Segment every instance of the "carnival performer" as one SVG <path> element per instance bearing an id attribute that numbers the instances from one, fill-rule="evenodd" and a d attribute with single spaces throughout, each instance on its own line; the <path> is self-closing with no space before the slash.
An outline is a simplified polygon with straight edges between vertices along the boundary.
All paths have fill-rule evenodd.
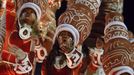
<path id="1" fill-rule="evenodd" d="M 56 31 L 53 42 L 54 44 L 52 52 L 48 57 L 48 74 L 50 75 L 59 74 L 57 75 L 62 75 L 63 73 L 67 75 L 78 75 L 83 74 L 82 69 L 82 68 L 84 65 L 84 61 L 85 55 L 82 50 L 82 46 L 85 39 L 89 36 L 92 26 L 92 25 L 99 10 L 98 11 L 101 1 L 99 0 L 93 0 L 95 1 L 89 0 L 90 1 L 84 0 L 85 1 L 79 0 L 68 0 L 68 3 L 66 11 L 59 17 L 58 22 L 58 28 L 57 26 Z M 51 69 L 54 72 L 50 72 Z M 94 7 L 95 8 L 90 8 L 90 7 Z M 97 4 L 99 5 L 96 5 Z"/>
<path id="2" fill-rule="evenodd" d="M 31 63 L 29 59 L 28 53 L 29 53 L 33 50 L 38 53 L 37 50 L 43 50 L 43 52 L 45 52 L 42 59 L 41 60 L 44 60 L 45 56 L 46 56 L 46 52 L 44 48 L 39 42 L 39 39 L 36 37 L 34 29 L 35 27 L 38 23 L 40 19 L 41 15 L 41 11 L 38 5 L 28 2 L 30 3 L 24 3 L 20 9 L 17 12 L 17 22 L 15 24 L 16 15 L 15 15 L 16 13 L 14 13 L 13 14 L 14 8 L 12 8 L 13 10 L 8 10 L 8 14 L 6 16 L 7 19 L 6 20 L 6 38 L 3 50 L 2 49 L 1 56 L 2 62 L 7 63 L 8 67 L 3 73 L 5 73 L 5 75 L 13 74 L 16 75 L 16 73 L 18 74 L 22 74 L 29 73 L 32 69 L 33 68 Z M 36 60 L 39 60 L 41 59 L 38 59 L 38 54 Z M 5 71 L 10 71 L 13 73 L 7 72 Z M 6 6 L 8 7 L 6 8 L 11 8 L 11 7 Z M 33 41 L 34 39 L 34 43 Z"/>

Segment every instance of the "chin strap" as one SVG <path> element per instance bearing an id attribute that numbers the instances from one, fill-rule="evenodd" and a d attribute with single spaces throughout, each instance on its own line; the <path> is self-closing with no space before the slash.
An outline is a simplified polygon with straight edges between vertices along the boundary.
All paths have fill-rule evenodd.
<path id="1" fill-rule="evenodd" d="M 28 55 L 25 56 L 27 57 L 22 60 L 17 62 L 18 63 L 14 65 L 15 67 L 14 66 L 14 71 L 18 74 L 24 74 L 30 72 L 32 69 L 32 65 L 30 61 L 29 60 Z"/>
<path id="2" fill-rule="evenodd" d="M 83 58 L 83 54 L 82 51 L 78 50 L 75 48 L 69 53 L 65 53 L 65 54 L 67 58 L 67 66 L 70 68 L 75 68 L 81 63 Z"/>
<path id="3" fill-rule="evenodd" d="M 19 34 L 20 38 L 24 40 L 30 38 L 31 36 L 32 29 L 30 25 L 26 25 L 26 23 L 23 28 L 22 26 L 19 30 Z"/>

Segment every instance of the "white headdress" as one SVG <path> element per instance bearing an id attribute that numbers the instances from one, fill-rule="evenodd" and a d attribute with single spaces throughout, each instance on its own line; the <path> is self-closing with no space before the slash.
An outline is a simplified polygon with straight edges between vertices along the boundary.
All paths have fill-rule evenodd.
<path id="1" fill-rule="evenodd" d="M 55 32 L 53 43 L 54 43 L 56 38 L 59 34 L 59 33 L 63 31 L 67 31 L 71 33 L 73 35 L 74 41 L 74 46 L 78 45 L 80 36 L 78 30 L 73 26 L 69 24 L 62 24 L 58 26 L 56 30 L 56 34 Z"/>
<path id="2" fill-rule="evenodd" d="M 21 17 L 20 16 L 22 11 L 26 8 L 30 8 L 34 10 L 37 16 L 37 22 L 40 20 L 41 16 L 41 10 L 39 6 L 34 3 L 30 2 L 26 3 L 25 2 L 17 12 L 17 18 Z M 21 26 L 20 25 L 20 21 L 19 24 L 20 28 Z"/>

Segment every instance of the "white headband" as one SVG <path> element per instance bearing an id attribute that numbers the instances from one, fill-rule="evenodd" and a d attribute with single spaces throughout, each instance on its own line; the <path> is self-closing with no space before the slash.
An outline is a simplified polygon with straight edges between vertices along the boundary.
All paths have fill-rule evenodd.
<path id="1" fill-rule="evenodd" d="M 55 42 L 55 40 L 59 33 L 63 31 L 67 31 L 71 33 L 73 35 L 74 41 L 74 46 L 78 45 L 79 41 L 79 36 L 80 38 L 78 30 L 73 26 L 69 24 L 62 24 L 57 27 L 55 35 L 54 34 L 53 45 Z"/>
<path id="2" fill-rule="evenodd" d="M 115 72 L 116 74 L 115 75 L 119 75 L 125 73 L 129 73 L 130 75 L 134 75 L 134 70 L 128 66 L 118 66 L 120 67 L 116 67 L 111 70 L 108 75 L 113 75 Z"/>
<path id="3" fill-rule="evenodd" d="M 107 29 L 111 26 L 115 25 L 119 26 L 117 25 L 122 26 L 127 30 L 128 30 L 126 26 L 123 22 L 118 21 L 114 21 L 109 23 L 105 26 L 104 33 L 105 35 L 107 33 L 106 30 Z"/>
<path id="4" fill-rule="evenodd" d="M 34 3 L 30 2 L 26 3 L 25 2 L 17 12 L 17 18 L 19 18 L 22 11 L 26 8 L 30 8 L 34 10 L 37 16 L 37 21 L 39 21 L 41 17 L 41 10 L 39 6 Z"/>

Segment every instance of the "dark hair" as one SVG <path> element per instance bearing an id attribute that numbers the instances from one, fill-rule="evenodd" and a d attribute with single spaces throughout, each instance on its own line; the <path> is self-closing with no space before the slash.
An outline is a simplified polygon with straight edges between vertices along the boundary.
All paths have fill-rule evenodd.
<path id="1" fill-rule="evenodd" d="M 59 56 L 60 52 L 59 51 L 60 48 L 59 47 L 58 41 L 56 39 L 55 42 L 50 53 L 47 58 L 47 65 L 49 69 L 49 66 L 53 65 L 55 61 L 54 61 L 56 56 Z"/>
<path id="2" fill-rule="evenodd" d="M 0 8 L 2 8 L 2 2 L 3 4 L 2 0 L 0 0 Z"/>
<path id="3" fill-rule="evenodd" d="M 84 57 L 83 58 L 82 62 L 82 66 L 80 70 L 80 73 L 84 73 L 88 67 L 89 63 L 90 65 L 91 59 L 89 56 L 90 51 L 89 51 L 88 47 L 84 44 L 82 46 L 82 52 Z"/>

